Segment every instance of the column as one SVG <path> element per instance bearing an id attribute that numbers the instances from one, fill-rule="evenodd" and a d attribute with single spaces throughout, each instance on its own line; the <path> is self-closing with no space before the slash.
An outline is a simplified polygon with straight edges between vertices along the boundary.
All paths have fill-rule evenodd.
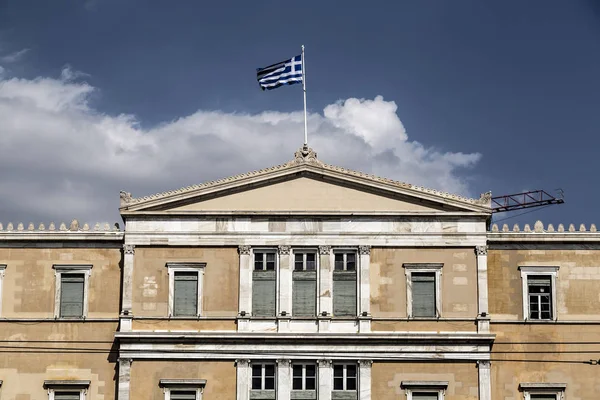
<path id="1" fill-rule="evenodd" d="M 371 400 L 371 380 L 372 360 L 359 360 L 359 395 L 358 400 Z"/>
<path id="2" fill-rule="evenodd" d="M 360 281 L 359 288 L 359 332 L 371 332 L 370 297 L 370 256 L 371 246 L 363 245 L 359 247 L 359 255 L 360 259 L 359 266 L 359 277 Z"/>
<path id="3" fill-rule="evenodd" d="M 318 394 L 317 398 L 320 400 L 332 400 L 333 380 L 332 361 L 328 359 L 322 359 L 318 361 Z"/>
<path id="4" fill-rule="evenodd" d="M 119 366 L 118 371 L 119 375 L 118 382 L 118 400 L 130 400 L 130 372 L 132 361 L 132 359 L 124 358 L 119 358 Z"/>
<path id="5" fill-rule="evenodd" d="M 491 389 L 491 362 L 488 360 L 479 360 L 477 363 L 478 367 L 479 389 L 479 400 L 492 400 Z"/>
<path id="6" fill-rule="evenodd" d="M 283 332 L 290 331 L 290 320 L 292 312 L 292 284 L 293 260 L 290 256 L 290 246 L 282 245 L 278 247 L 279 259 L 279 306 L 280 314 L 278 317 L 278 331 Z"/>
<path id="7" fill-rule="evenodd" d="M 319 313 L 319 332 L 325 332 L 329 331 L 331 321 L 331 317 L 333 309 L 333 267 L 331 246 L 319 246 L 319 286 L 318 295 L 319 305 L 318 309 Z"/>
<path id="8" fill-rule="evenodd" d="M 132 323 L 133 283 L 134 258 L 135 248 L 134 244 L 125 244 L 123 247 L 124 258 L 123 259 L 123 285 L 122 302 L 119 331 L 132 331 Z"/>
<path id="9" fill-rule="evenodd" d="M 238 323 L 237 327 L 238 331 L 247 331 L 250 329 L 249 320 L 252 310 L 252 263 L 251 246 L 243 245 L 238 247 L 239 257 L 239 269 L 240 267 L 239 282 Z"/>
<path id="10" fill-rule="evenodd" d="M 291 396 L 292 384 L 291 379 L 291 360 L 287 359 L 278 359 L 277 362 L 277 378 L 276 382 L 277 392 L 277 400 L 290 400 Z"/>
<path id="11" fill-rule="evenodd" d="M 476 246 L 477 270 L 478 294 L 478 333 L 489 333 L 489 319 L 490 321 L 488 306 L 488 285 L 487 262 L 487 258 L 488 246 Z"/>
<path id="12" fill-rule="evenodd" d="M 250 360 L 244 359 L 239 359 L 235 361 L 236 365 L 236 400 L 249 400 L 250 396 L 250 391 L 251 371 Z"/>

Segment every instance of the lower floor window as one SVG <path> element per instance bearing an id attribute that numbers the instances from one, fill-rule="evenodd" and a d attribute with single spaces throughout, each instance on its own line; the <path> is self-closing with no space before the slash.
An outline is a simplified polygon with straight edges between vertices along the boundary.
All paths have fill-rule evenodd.
<path id="1" fill-rule="evenodd" d="M 566 387 L 566 383 L 521 383 L 519 386 L 519 390 L 523 392 L 523 398 L 526 400 L 563 400 Z"/>
<path id="2" fill-rule="evenodd" d="M 161 379 L 158 386 L 162 387 L 165 395 L 164 400 L 201 400 L 203 391 L 207 381 L 203 379 Z"/>
<path id="3" fill-rule="evenodd" d="M 45 380 L 43 387 L 48 390 L 48 400 L 85 400 L 88 388 L 90 384 L 90 380 Z"/>
<path id="4" fill-rule="evenodd" d="M 406 400 L 444 400 L 444 394 L 448 386 L 448 382 L 444 381 L 401 381 L 401 387 L 406 391 Z"/>
<path id="5" fill-rule="evenodd" d="M 252 390 L 275 390 L 275 364 L 252 364 Z"/>
<path id="6" fill-rule="evenodd" d="M 170 395 L 169 400 L 198 400 L 197 394 L 196 391 L 182 390 L 172 390 L 174 391 L 170 391 Z"/>
<path id="7" fill-rule="evenodd" d="M 357 391 L 357 365 L 353 364 L 334 364 L 333 368 L 334 376 L 334 385 L 333 389 L 337 391 Z"/>
<path id="8" fill-rule="evenodd" d="M 293 390 L 312 391 L 316 390 L 316 364 L 293 364 Z"/>

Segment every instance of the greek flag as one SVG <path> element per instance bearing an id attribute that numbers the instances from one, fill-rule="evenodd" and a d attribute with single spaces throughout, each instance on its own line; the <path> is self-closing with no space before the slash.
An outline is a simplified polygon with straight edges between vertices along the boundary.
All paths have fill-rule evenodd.
<path id="1" fill-rule="evenodd" d="M 290 85 L 298 83 L 302 83 L 303 79 L 302 62 L 302 55 L 298 55 L 288 60 L 274 64 L 264 68 L 257 68 L 257 79 L 262 90 L 271 90 L 284 85 Z"/>

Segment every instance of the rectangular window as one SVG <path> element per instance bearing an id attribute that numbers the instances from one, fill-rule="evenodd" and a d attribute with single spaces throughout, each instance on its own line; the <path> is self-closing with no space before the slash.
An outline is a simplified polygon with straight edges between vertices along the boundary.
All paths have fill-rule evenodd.
<path id="1" fill-rule="evenodd" d="M 435 272 L 414 272 L 411 274 L 412 292 L 412 317 L 436 317 L 436 299 L 435 276 Z"/>
<path id="2" fill-rule="evenodd" d="M 176 271 L 174 278 L 174 295 L 173 316 L 198 316 L 198 271 Z"/>
<path id="3" fill-rule="evenodd" d="M 555 394 L 531 394 L 530 397 L 531 400 L 557 400 L 557 395 Z"/>
<path id="4" fill-rule="evenodd" d="M 316 316 L 316 307 L 317 289 L 316 284 L 317 280 L 316 261 L 316 253 L 312 252 L 295 252 L 294 257 L 294 270 L 292 274 L 293 279 L 292 296 L 292 315 L 297 316 Z"/>
<path id="5" fill-rule="evenodd" d="M 519 390 L 523 392 L 523 396 L 524 400 L 564 400 L 565 392 L 567 384 L 565 383 L 541 383 L 534 382 L 530 383 L 523 383 L 519 384 Z"/>
<path id="6" fill-rule="evenodd" d="M 335 258 L 333 276 L 333 316 L 357 316 L 357 275 L 356 252 L 336 252 L 334 256 Z"/>
<path id="7" fill-rule="evenodd" d="M 317 378 L 316 373 L 317 369 L 315 364 L 294 364 L 292 368 L 293 370 L 293 385 L 292 389 L 295 391 L 316 391 L 316 386 Z"/>
<path id="8" fill-rule="evenodd" d="M 448 381 L 402 381 L 401 386 L 406 392 L 406 400 L 444 400 L 444 394 L 448 387 Z"/>
<path id="9" fill-rule="evenodd" d="M 197 392 L 194 390 L 171 390 L 169 400 L 197 400 Z"/>
<path id="10" fill-rule="evenodd" d="M 439 392 L 413 392 L 412 395 L 412 399 L 415 400 L 438 400 L 439 398 Z"/>
<path id="11" fill-rule="evenodd" d="M 62 273 L 60 279 L 61 290 L 60 301 L 60 318 L 79 317 L 83 317 L 84 313 L 84 301 L 85 279 L 85 275 L 82 273 Z"/>
<path id="12" fill-rule="evenodd" d="M 273 251 L 268 252 L 264 251 L 255 251 L 254 256 L 253 287 L 252 290 L 252 314 L 255 316 L 274 317 L 276 313 L 276 253 Z"/>
<path id="13" fill-rule="evenodd" d="M 268 363 L 254 364 L 253 362 L 252 367 L 252 390 L 269 391 L 275 391 L 275 365 Z"/>
<path id="14" fill-rule="evenodd" d="M 547 275 L 529 275 L 527 278 L 527 283 L 529 303 L 529 319 L 534 320 L 551 320 L 553 317 L 552 302 L 552 287 L 551 276 Z"/>
<path id="15" fill-rule="evenodd" d="M 48 400 L 86 400 L 86 394 L 89 388 L 90 382 L 89 380 L 45 380 L 43 386 L 48 392 Z"/>
<path id="16" fill-rule="evenodd" d="M 202 379 L 161 379 L 159 382 L 159 387 L 163 388 L 165 400 L 202 400 L 202 394 L 206 384 L 206 380 Z"/>
<path id="17" fill-rule="evenodd" d="M 72 391 L 60 391 L 54 393 L 54 400 L 80 400 L 81 396 L 81 392 L 79 391 L 74 392 Z"/>
<path id="18" fill-rule="evenodd" d="M 353 364 L 334 364 L 333 368 L 334 376 L 334 380 L 333 391 L 357 391 L 357 365 Z"/>

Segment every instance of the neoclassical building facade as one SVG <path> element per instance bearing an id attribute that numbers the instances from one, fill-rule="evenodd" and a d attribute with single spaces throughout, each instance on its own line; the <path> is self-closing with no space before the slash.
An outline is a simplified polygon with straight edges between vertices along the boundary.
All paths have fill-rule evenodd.
<path id="1" fill-rule="evenodd" d="M 125 223 L 123 231 L 109 226 L 80 226 L 76 220 L 68 226 L 0 225 L 0 321 L 3 349 L 0 353 L 0 399 L 28 400 L 103 399 L 195 399 L 443 400 L 592 399 L 600 390 L 597 376 L 600 327 L 600 234 L 592 227 L 545 227 L 539 222 L 525 229 L 491 226 L 490 194 L 469 199 L 324 164 L 310 148 L 301 148 L 290 162 L 275 167 L 142 198 L 121 191 L 120 213 Z"/>

